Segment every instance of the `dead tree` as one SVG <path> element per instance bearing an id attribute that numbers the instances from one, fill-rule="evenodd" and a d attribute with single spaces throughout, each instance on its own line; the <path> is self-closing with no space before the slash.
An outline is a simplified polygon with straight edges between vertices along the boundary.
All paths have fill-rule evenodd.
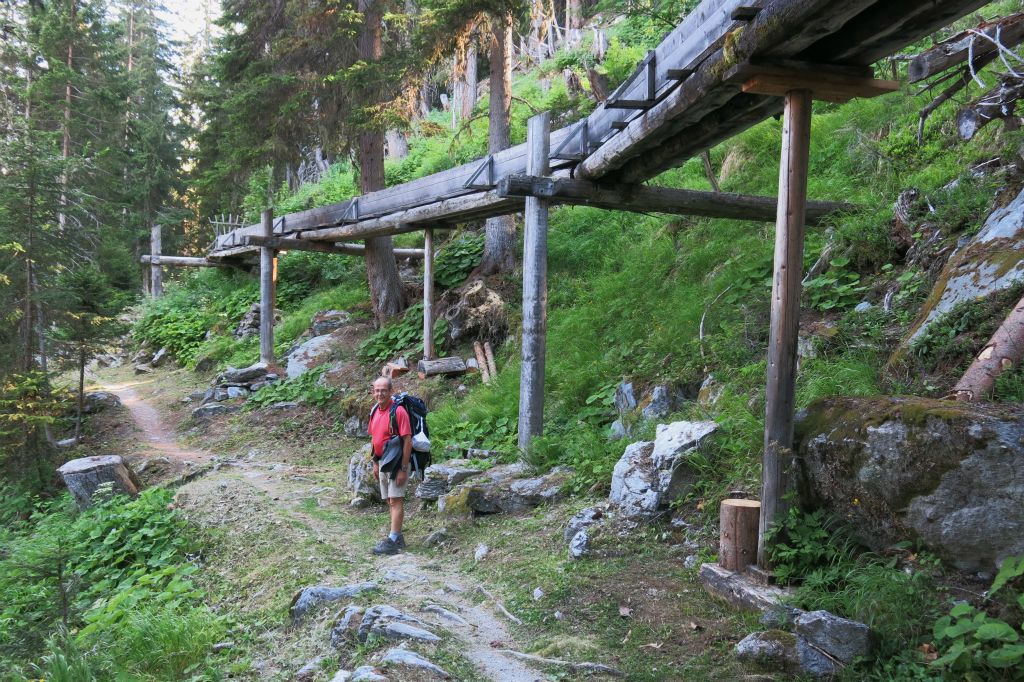
<path id="1" fill-rule="evenodd" d="M 960 110 L 957 117 L 957 127 L 960 138 L 966 141 L 971 140 L 982 127 L 997 119 L 1004 121 L 1008 129 L 1018 129 L 1019 124 L 1015 115 L 1017 101 L 1024 95 L 1024 77 L 1008 74 L 1000 77 L 1000 83 L 977 100 Z"/>

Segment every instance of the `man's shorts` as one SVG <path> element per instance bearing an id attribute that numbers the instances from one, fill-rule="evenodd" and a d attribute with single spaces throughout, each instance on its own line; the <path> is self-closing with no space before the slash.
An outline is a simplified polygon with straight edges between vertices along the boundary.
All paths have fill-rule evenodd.
<path id="1" fill-rule="evenodd" d="M 395 480 L 391 479 L 390 473 L 381 472 L 379 484 L 382 499 L 397 498 L 404 498 L 406 489 L 408 482 L 408 477 L 405 485 L 399 486 L 396 484 Z M 405 467 L 406 474 L 410 474 L 411 464 Z"/>

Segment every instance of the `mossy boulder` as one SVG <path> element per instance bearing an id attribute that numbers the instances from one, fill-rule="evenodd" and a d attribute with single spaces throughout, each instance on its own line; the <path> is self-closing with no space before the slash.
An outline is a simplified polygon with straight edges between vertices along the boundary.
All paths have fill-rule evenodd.
<path id="1" fill-rule="evenodd" d="M 918 540 L 962 570 L 992 571 L 1004 557 L 1024 553 L 1024 408 L 960 403 L 918 397 L 832 398 L 818 401 L 797 415 L 796 440 L 802 501 L 848 520 L 861 542 L 877 551 L 903 540 Z"/>

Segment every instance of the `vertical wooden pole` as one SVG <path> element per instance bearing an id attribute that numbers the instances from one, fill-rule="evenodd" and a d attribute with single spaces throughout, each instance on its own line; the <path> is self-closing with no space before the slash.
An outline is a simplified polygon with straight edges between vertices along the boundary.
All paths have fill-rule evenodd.
<path id="1" fill-rule="evenodd" d="M 758 545 L 758 564 L 764 568 L 768 567 L 764 540 L 766 532 L 786 509 L 783 497 L 791 488 L 794 457 L 792 450 L 796 363 L 803 252 L 812 98 L 808 90 L 796 90 L 786 93 L 779 182 L 766 396 L 765 434 L 762 467 L 762 487 Z"/>
<path id="2" fill-rule="evenodd" d="M 151 273 L 150 278 L 150 287 L 152 298 L 158 298 L 162 296 L 162 271 L 159 258 L 161 254 L 161 226 L 158 224 L 154 224 L 151 229 L 151 255 L 152 257 L 150 269 Z"/>
<path id="3" fill-rule="evenodd" d="M 148 267 L 143 267 L 143 280 L 142 284 L 143 288 L 143 294 L 147 297 L 151 295 L 151 287 L 150 283 L 152 266 Z"/>
<path id="4" fill-rule="evenodd" d="M 274 249 L 269 247 L 260 247 L 260 362 L 270 364 L 274 361 L 273 345 L 274 347 L 273 335 L 275 300 L 275 286 L 276 254 Z M 269 209 L 262 212 L 263 237 L 273 237 L 273 212 Z"/>
<path id="5" fill-rule="evenodd" d="M 548 201 L 534 197 L 526 197 L 524 210 L 523 285 L 522 324 L 523 328 L 518 441 L 520 449 L 525 449 L 530 439 L 542 433 L 543 423 L 545 356 L 546 342 Z M 546 111 L 529 119 L 527 141 L 527 174 L 534 176 L 547 176 L 549 172 L 549 149 L 550 115 Z"/>
<path id="6" fill-rule="evenodd" d="M 435 346 L 433 332 L 435 318 L 434 301 L 434 267 L 433 230 L 428 228 L 424 232 L 424 260 L 423 283 L 424 290 L 423 297 L 424 302 L 423 333 L 424 346 L 423 350 L 424 358 L 430 360 L 435 358 Z"/>

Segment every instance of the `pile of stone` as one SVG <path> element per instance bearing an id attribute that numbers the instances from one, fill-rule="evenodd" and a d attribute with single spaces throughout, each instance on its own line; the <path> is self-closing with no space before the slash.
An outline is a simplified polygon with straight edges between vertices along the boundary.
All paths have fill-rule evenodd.
<path id="1" fill-rule="evenodd" d="M 578 559 L 591 555 L 595 548 L 594 538 L 597 534 L 627 532 L 640 522 L 662 513 L 672 501 L 684 497 L 696 481 L 696 472 L 687 465 L 687 460 L 719 426 L 713 421 L 681 421 L 668 424 L 658 424 L 655 441 L 640 441 L 629 445 L 614 468 L 610 496 L 605 505 L 583 509 L 568 522 L 565 532 L 571 558 Z"/>
<path id="2" fill-rule="evenodd" d="M 83 414 L 94 414 L 107 409 L 119 407 L 122 405 L 120 398 L 115 393 L 100 391 L 86 392 L 83 401 Z"/>
<path id="3" fill-rule="evenodd" d="M 751 634 L 737 644 L 734 653 L 740 661 L 754 668 L 767 672 L 784 673 L 821 678 L 834 676 L 858 657 L 866 657 L 871 651 L 871 634 L 868 626 L 863 623 L 839 617 L 823 610 L 808 612 L 790 607 L 779 606 L 764 612 L 761 622 L 772 629 Z"/>
<path id="4" fill-rule="evenodd" d="M 260 320 L 260 302 L 254 302 L 242 318 L 233 333 L 236 338 L 242 339 L 259 334 Z M 281 311 L 275 309 L 274 313 L 275 325 L 281 321 L 282 317 Z"/>
<path id="5" fill-rule="evenodd" d="M 256 363 L 248 367 L 238 369 L 230 367 L 224 372 L 218 375 L 212 380 L 210 388 L 205 391 L 201 397 L 197 396 L 202 405 L 192 411 L 192 417 L 203 418 L 232 411 L 229 407 L 216 404 L 236 399 L 245 399 L 251 394 L 280 379 L 277 374 L 269 372 L 266 363 Z"/>
<path id="6" fill-rule="evenodd" d="M 169 356 L 167 348 L 163 347 L 154 352 L 150 349 L 143 347 L 132 357 L 131 361 L 134 365 L 135 374 L 144 374 L 151 373 L 154 369 L 159 367 L 166 361 Z"/>

